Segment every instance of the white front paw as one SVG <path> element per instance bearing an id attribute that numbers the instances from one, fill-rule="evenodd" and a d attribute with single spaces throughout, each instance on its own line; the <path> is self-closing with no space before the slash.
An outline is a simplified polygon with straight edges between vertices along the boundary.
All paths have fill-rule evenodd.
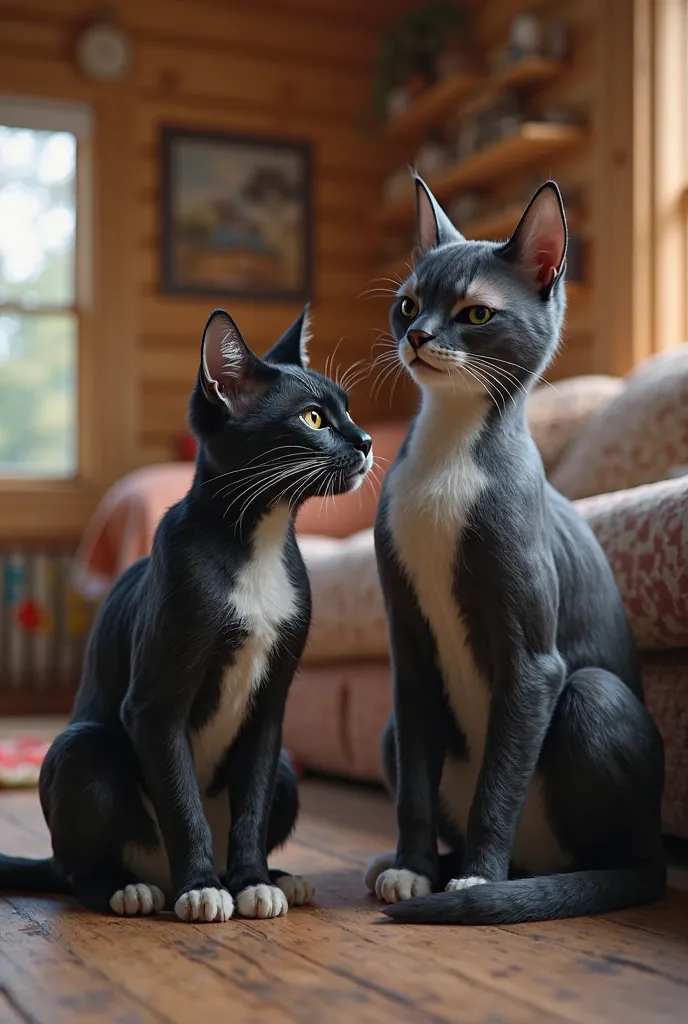
<path id="1" fill-rule="evenodd" d="M 110 906 L 114 913 L 121 916 L 146 916 L 164 909 L 165 901 L 164 894 L 158 887 L 141 883 L 127 885 L 114 893 L 109 900 Z"/>
<path id="2" fill-rule="evenodd" d="M 315 892 L 314 886 L 305 879 L 300 876 L 294 875 L 285 875 L 278 877 L 275 881 L 275 885 L 282 891 L 286 898 L 289 907 L 296 906 L 302 906 L 311 902 Z"/>
<path id="3" fill-rule="evenodd" d="M 284 915 L 288 912 L 287 897 L 280 887 L 276 885 L 261 884 L 248 887 L 237 895 L 237 908 L 241 916 L 249 918 L 272 918 Z"/>
<path id="4" fill-rule="evenodd" d="M 393 866 L 396 858 L 396 853 L 392 851 L 378 855 L 369 862 L 366 868 L 364 876 L 364 882 L 367 889 L 370 893 L 376 893 L 376 881 L 382 873 Z"/>
<path id="5" fill-rule="evenodd" d="M 451 879 L 445 887 L 445 891 L 451 892 L 455 891 L 459 891 L 476 885 L 487 884 L 488 880 L 478 876 L 469 876 L 461 878 Z"/>
<path id="6" fill-rule="evenodd" d="M 431 886 L 428 878 L 405 869 L 388 869 L 379 875 L 375 883 L 375 892 L 379 900 L 389 903 L 395 903 L 406 899 L 428 895 L 431 891 Z"/>
<path id="7" fill-rule="evenodd" d="M 228 921 L 232 916 L 234 909 L 234 905 L 231 895 L 227 890 L 207 887 L 202 889 L 191 890 L 181 895 L 175 904 L 175 913 L 182 921 L 221 922 Z"/>

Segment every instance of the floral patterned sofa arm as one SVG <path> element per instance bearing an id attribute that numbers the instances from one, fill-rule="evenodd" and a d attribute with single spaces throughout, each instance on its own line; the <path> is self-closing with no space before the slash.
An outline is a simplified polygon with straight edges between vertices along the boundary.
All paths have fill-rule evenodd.
<path id="1" fill-rule="evenodd" d="M 688 647 L 688 475 L 576 501 L 575 506 L 595 531 L 615 574 L 631 621 L 638 646 L 644 650 Z"/>

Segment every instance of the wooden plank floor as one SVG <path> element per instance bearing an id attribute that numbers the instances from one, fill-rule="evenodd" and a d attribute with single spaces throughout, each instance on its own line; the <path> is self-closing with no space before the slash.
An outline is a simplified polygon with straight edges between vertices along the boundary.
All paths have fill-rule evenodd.
<path id="1" fill-rule="evenodd" d="M 394 827 L 391 806 L 377 791 L 312 780 L 303 785 L 303 809 L 297 835 L 277 860 L 280 866 L 308 874 L 317 887 L 317 907 L 292 911 L 286 918 L 268 922 L 233 920 L 224 925 L 187 925 L 165 915 L 146 920 L 125 920 L 88 914 L 67 900 L 12 896 L 0 900 L 0 1023 L 64 1024 L 110 1021 L 122 1024 L 231 1022 L 235 1024 L 374 1024 L 567 1022 L 641 1024 L 688 1021 L 688 893 L 675 891 L 662 905 L 599 919 L 522 926 L 471 928 L 400 927 L 380 918 L 374 901 L 362 892 L 362 867 L 370 855 L 392 846 Z M 49 848 L 36 793 L 0 794 L 0 850 L 40 855 Z"/>

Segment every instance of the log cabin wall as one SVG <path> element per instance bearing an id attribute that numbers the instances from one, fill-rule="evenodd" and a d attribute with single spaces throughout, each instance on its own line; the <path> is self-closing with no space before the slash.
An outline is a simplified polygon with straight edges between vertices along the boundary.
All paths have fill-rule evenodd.
<path id="1" fill-rule="evenodd" d="M 108 252 L 115 243 L 129 266 L 109 304 L 121 299 L 123 334 L 134 339 L 118 382 L 129 428 L 109 477 L 139 465 L 171 458 L 185 429 L 186 401 L 196 366 L 200 330 L 216 299 L 168 297 L 160 292 L 161 155 L 160 136 L 163 125 L 309 140 L 313 147 L 315 367 L 320 368 L 341 337 L 337 361 L 343 367 L 370 353 L 376 329 L 386 327 L 386 302 L 357 300 L 358 293 L 384 272 L 373 215 L 380 204 L 380 186 L 391 160 L 385 141 L 367 141 L 360 132 L 360 115 L 370 96 L 370 81 L 380 33 L 390 20 L 415 4 L 410 0 L 351 0 L 347 4 L 309 0 L 118 0 L 113 11 L 133 42 L 134 70 L 126 81 L 108 86 L 88 83 L 76 72 L 73 51 L 77 33 L 99 10 L 90 0 L 18 0 L 0 5 L 0 90 L 101 100 L 113 124 L 120 109 L 118 130 L 109 142 L 129 175 L 110 205 L 110 218 L 118 203 L 122 227 L 99 258 L 102 291 L 115 289 L 107 272 Z M 639 288 L 644 248 L 638 246 L 636 187 L 642 138 L 634 130 L 634 92 L 640 34 L 634 31 L 628 0 L 492 0 L 488 3 L 465 0 L 480 53 L 502 43 L 513 15 L 547 7 L 547 16 L 562 15 L 572 23 L 571 54 L 561 75 L 537 90 L 536 104 L 565 106 L 577 115 L 586 132 L 584 144 L 529 167 L 529 177 L 552 175 L 581 198 L 575 224 L 584 245 L 584 277 L 571 304 L 565 346 L 553 370 L 553 377 L 586 372 L 625 372 L 647 352 L 643 322 Z M 299 312 L 298 304 L 231 300 L 228 304 L 250 342 L 261 352 Z M 415 402 L 414 390 L 400 385 L 392 402 L 388 391 L 374 400 L 367 380 L 354 393 L 353 410 L 364 421 L 410 410 Z M 504 176 L 490 184 L 495 207 L 521 194 L 524 175 Z"/>
<path id="2" fill-rule="evenodd" d="M 128 467 L 169 459 L 185 429 L 187 398 L 195 375 L 201 328 L 218 299 L 165 296 L 160 289 L 161 203 L 161 127 L 168 126 L 309 141 L 313 150 L 314 366 L 323 368 L 326 356 L 343 337 L 336 360 L 343 368 L 370 352 L 371 329 L 385 324 L 381 305 L 356 299 L 374 276 L 375 260 L 370 214 L 378 198 L 382 167 L 380 149 L 361 135 L 360 116 L 369 99 L 372 68 L 381 27 L 405 5 L 397 0 L 350 0 L 345 4 L 306 0 L 121 0 L 112 5 L 119 25 L 129 34 L 133 48 L 134 70 L 126 81 L 105 85 L 91 84 L 78 74 L 73 55 L 77 32 L 98 14 L 98 5 L 82 0 L 18 0 L 0 5 L 0 92 L 27 91 L 43 97 L 115 98 L 127 112 L 118 146 L 130 148 L 132 180 L 122 183 L 122 232 L 118 243 L 127 250 L 134 292 L 121 300 L 133 313 L 126 328 L 135 332 L 135 366 L 127 382 L 133 396 L 131 415 L 136 424 L 133 448 L 125 461 Z M 227 304 L 252 346 L 263 352 L 300 312 L 300 304 L 227 299 Z M 367 385 L 360 387 L 353 410 L 364 420 L 374 415 Z"/>

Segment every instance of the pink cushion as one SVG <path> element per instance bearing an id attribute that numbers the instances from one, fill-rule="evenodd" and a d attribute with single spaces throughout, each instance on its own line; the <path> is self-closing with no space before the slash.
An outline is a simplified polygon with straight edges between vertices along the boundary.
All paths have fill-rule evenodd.
<path id="1" fill-rule="evenodd" d="M 552 483 L 569 498 L 581 498 L 665 479 L 678 467 L 688 467 L 688 345 L 684 345 L 649 360 L 627 378 L 627 387 L 613 402 L 595 416 L 550 476 Z"/>
<path id="2" fill-rule="evenodd" d="M 611 376 L 597 375 L 588 375 L 557 381 L 556 386 L 542 385 L 533 391 L 528 402 L 528 420 L 532 434 L 540 452 L 546 472 L 550 473 L 577 439 L 592 417 L 602 409 L 607 407 L 626 387 L 623 379 Z"/>
<path id="3" fill-rule="evenodd" d="M 292 685 L 287 704 L 283 735 L 283 743 L 308 768 L 353 778 L 376 780 L 381 777 L 379 752 L 380 736 L 391 706 L 391 683 L 389 663 L 340 663 L 333 665 L 304 666 Z"/>
<path id="4" fill-rule="evenodd" d="M 129 473 L 110 488 L 99 504 L 87 528 L 74 560 L 73 571 L 74 584 L 80 595 L 97 602 L 103 598 L 119 575 L 140 557 L 149 554 L 155 530 L 162 515 L 186 493 L 193 479 L 194 467 L 193 463 L 171 463 L 147 467 Z"/>
<path id="5" fill-rule="evenodd" d="M 314 499 L 308 502 L 299 514 L 297 526 L 300 533 L 345 537 L 372 526 L 375 517 L 379 487 L 375 480 L 384 475 L 394 460 L 408 428 L 407 421 L 389 421 L 371 425 L 367 428 L 373 439 L 373 451 L 379 470 L 371 473 L 359 491 L 327 499 Z"/>

